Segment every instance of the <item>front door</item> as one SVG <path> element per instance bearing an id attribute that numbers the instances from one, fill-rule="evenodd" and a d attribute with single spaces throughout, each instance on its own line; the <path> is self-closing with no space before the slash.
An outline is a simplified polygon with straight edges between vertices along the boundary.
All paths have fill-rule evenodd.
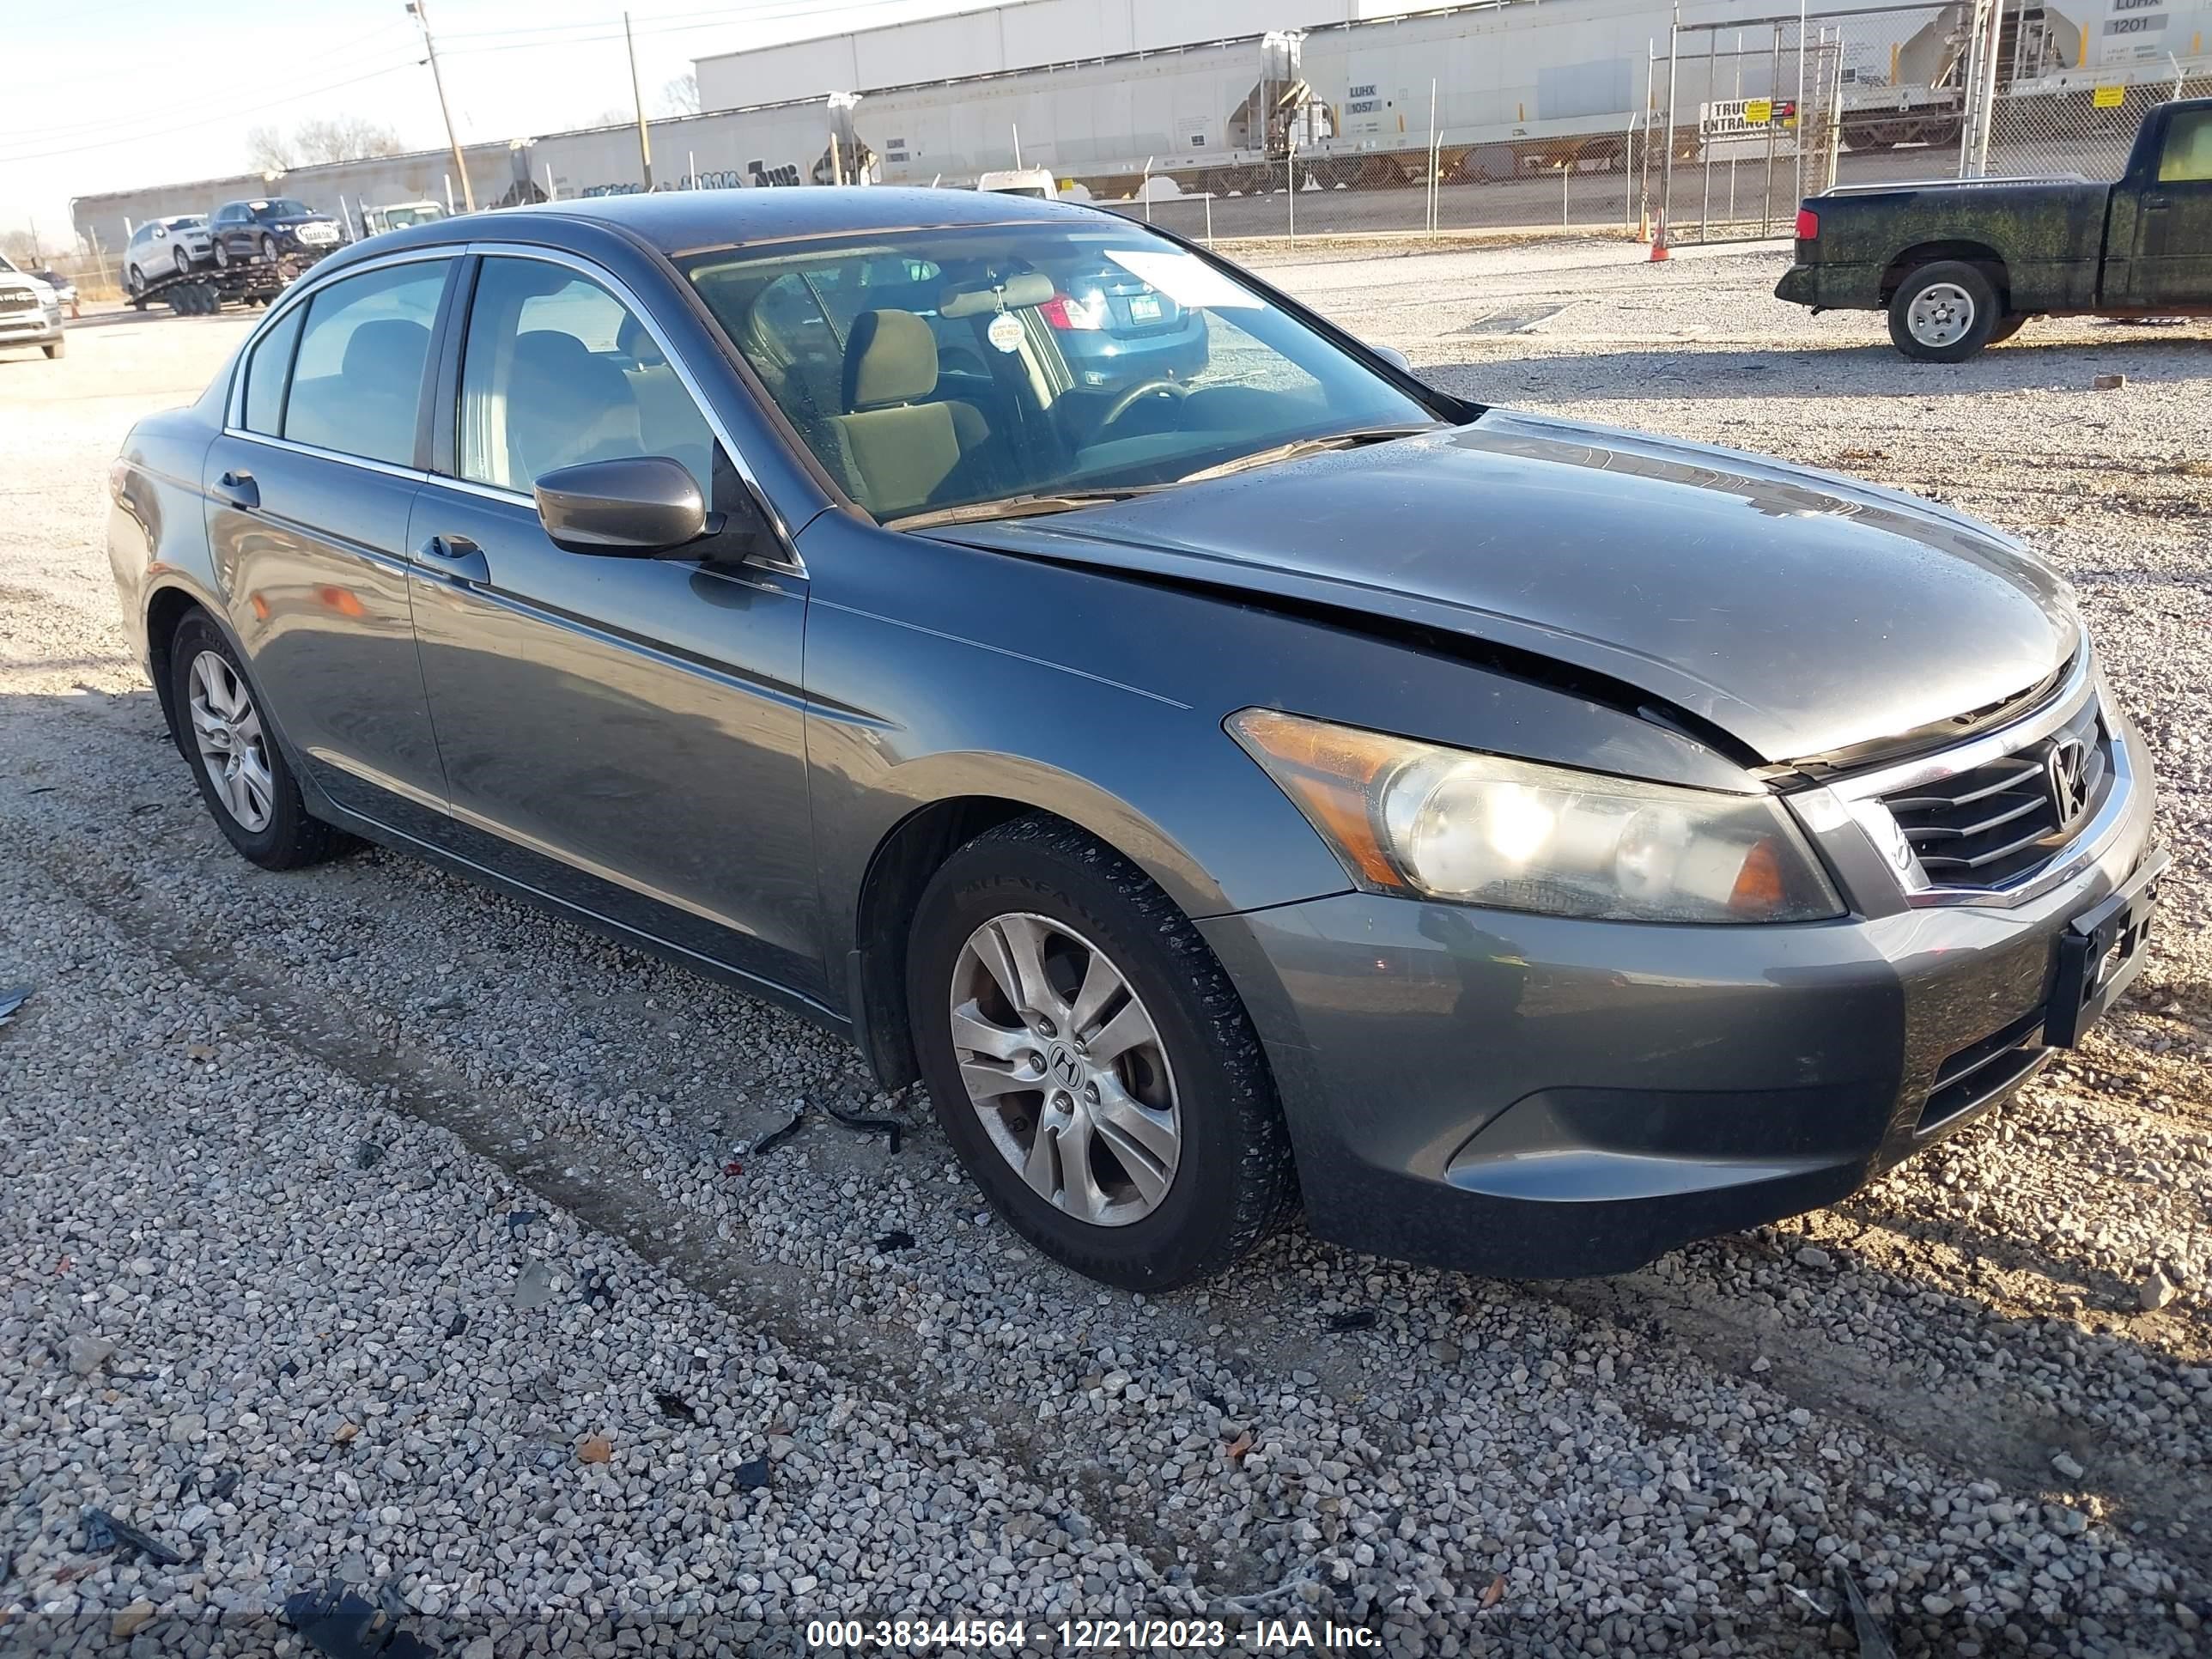
<path id="1" fill-rule="evenodd" d="M 557 549 L 543 532 L 529 490 L 538 476 L 581 461 L 652 454 L 682 461 L 718 507 L 739 486 L 707 420 L 635 305 L 617 297 L 610 280 L 545 258 L 491 255 L 478 266 L 459 373 L 454 478 L 427 482 L 412 510 L 416 632 L 461 852 L 544 891 L 744 973 L 811 994 L 823 992 L 799 687 L 807 595 L 802 576 L 696 555 L 663 558 L 580 555 Z"/>
<path id="2" fill-rule="evenodd" d="M 444 791 L 411 629 L 408 520 L 422 477 L 416 450 L 431 343 L 444 288 L 456 259 L 410 258 L 332 282 L 283 313 L 253 345 L 239 404 L 204 461 L 209 538 L 233 624 L 280 730 L 316 782 L 339 804 L 404 828 L 428 823 Z"/>
<path id="3" fill-rule="evenodd" d="M 2212 107 L 2178 112 L 2172 117 L 2154 179 L 2139 183 L 2136 241 L 2130 264 L 2130 303 L 2146 307 L 2171 306 L 2179 310 L 2212 307 Z"/>

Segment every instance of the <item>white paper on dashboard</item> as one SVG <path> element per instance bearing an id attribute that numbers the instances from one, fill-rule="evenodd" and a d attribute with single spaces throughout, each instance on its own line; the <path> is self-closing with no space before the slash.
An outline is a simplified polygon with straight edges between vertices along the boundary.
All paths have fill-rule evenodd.
<path id="1" fill-rule="evenodd" d="M 1191 254 L 1173 252 L 1108 249 L 1106 256 L 1186 308 L 1261 308 L 1262 301 Z"/>

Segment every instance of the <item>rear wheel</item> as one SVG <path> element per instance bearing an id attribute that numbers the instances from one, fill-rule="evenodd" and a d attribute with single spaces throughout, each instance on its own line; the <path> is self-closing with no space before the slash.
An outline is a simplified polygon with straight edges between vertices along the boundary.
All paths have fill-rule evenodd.
<path id="1" fill-rule="evenodd" d="M 1941 261 L 1910 271 L 1895 292 L 1887 317 L 1893 343 L 1902 354 L 1919 361 L 1956 363 L 1982 349 L 2002 319 L 2002 307 L 1992 283 L 1978 267 L 1959 261 Z"/>
<path id="2" fill-rule="evenodd" d="M 349 844 L 343 833 L 309 815 L 292 774 L 264 717 L 256 692 L 229 641 L 204 614 L 194 612 L 179 623 L 171 646 L 172 696 L 177 730 L 207 806 L 228 840 L 246 859 L 270 870 L 289 869 L 323 861 Z"/>
<path id="3" fill-rule="evenodd" d="M 992 830 L 956 852 L 933 879 L 916 909 L 908 955 L 908 994 L 914 1039 L 940 1125 L 995 1210 L 1025 1239 L 1073 1269 L 1121 1288 L 1161 1291 L 1219 1271 L 1248 1252 L 1284 1219 L 1296 1200 L 1289 1146 L 1270 1075 L 1241 1000 L 1205 941 L 1170 899 L 1137 867 L 1083 832 L 1053 819 L 1027 817 Z"/>

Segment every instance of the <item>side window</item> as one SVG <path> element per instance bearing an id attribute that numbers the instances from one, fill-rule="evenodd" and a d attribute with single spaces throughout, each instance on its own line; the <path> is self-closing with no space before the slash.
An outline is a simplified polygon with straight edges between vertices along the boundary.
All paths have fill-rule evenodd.
<path id="1" fill-rule="evenodd" d="M 2175 115 L 2169 127 L 2159 171 L 2160 183 L 2212 182 L 2212 110 L 2199 110 Z"/>
<path id="2" fill-rule="evenodd" d="M 284 410 L 283 435 L 294 441 L 398 465 L 413 466 L 418 413 L 432 329 L 450 262 L 440 259 L 392 266 L 337 281 L 309 301 Z"/>
<path id="3" fill-rule="evenodd" d="M 306 307 L 295 306 L 266 332 L 255 347 L 246 367 L 244 426 L 249 431 L 270 436 L 282 435 L 285 391 Z"/>
<path id="4" fill-rule="evenodd" d="M 472 303 L 462 369 L 459 459 L 460 477 L 524 492 L 545 473 L 578 462 L 665 455 L 683 463 L 710 498 L 714 440 L 690 393 L 641 324 L 602 286 L 567 267 L 528 258 L 493 257 L 482 263 Z"/>

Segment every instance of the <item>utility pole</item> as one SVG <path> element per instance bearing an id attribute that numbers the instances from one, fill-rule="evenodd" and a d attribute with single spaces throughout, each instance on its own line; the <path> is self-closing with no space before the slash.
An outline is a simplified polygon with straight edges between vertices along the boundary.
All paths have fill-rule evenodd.
<path id="1" fill-rule="evenodd" d="M 474 212 L 476 204 L 447 99 L 425 7 L 425 0 L 405 0 L 405 10 L 416 19 L 422 31 L 447 136 L 454 168 L 460 179 L 464 202 L 467 211 Z"/>
<path id="2" fill-rule="evenodd" d="M 646 113 L 643 106 L 629 11 L 624 11 L 623 17 L 626 46 L 628 50 L 637 124 L 645 190 L 649 192 L 653 187 L 653 167 Z"/>

